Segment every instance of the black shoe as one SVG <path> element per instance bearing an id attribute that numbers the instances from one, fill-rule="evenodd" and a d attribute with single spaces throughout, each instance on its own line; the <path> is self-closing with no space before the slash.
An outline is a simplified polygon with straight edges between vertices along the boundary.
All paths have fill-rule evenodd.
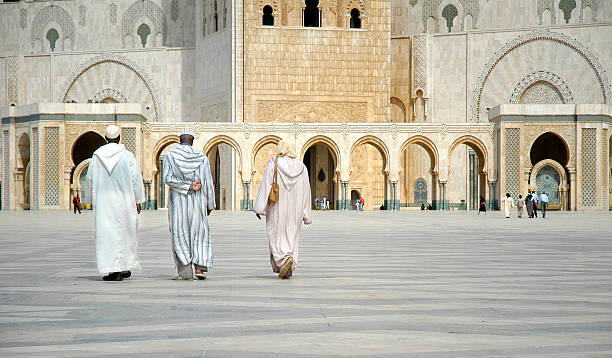
<path id="1" fill-rule="evenodd" d="M 122 271 L 121 274 L 123 279 L 125 279 L 131 277 L 131 271 L 129 270 L 127 271 Z"/>
<path id="2" fill-rule="evenodd" d="M 121 272 L 114 272 L 110 273 L 106 276 L 103 277 L 103 280 L 106 281 L 121 281 L 123 280 L 123 276 Z"/>

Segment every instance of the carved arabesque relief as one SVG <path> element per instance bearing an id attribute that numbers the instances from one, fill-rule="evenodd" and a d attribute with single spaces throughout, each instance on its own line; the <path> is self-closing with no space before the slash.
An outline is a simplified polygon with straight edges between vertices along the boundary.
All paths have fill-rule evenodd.
<path id="1" fill-rule="evenodd" d="M 510 99 L 510 103 L 527 103 L 521 100 L 529 88 L 533 92 L 533 86 L 541 82 L 548 83 L 548 89 L 545 84 L 539 86 L 541 90 L 542 96 L 540 96 L 544 102 L 528 102 L 531 103 L 574 103 L 574 98 L 572 93 L 563 79 L 559 76 L 549 71 L 535 71 L 524 77 L 517 85 L 513 91 Z M 561 101 L 553 101 L 554 97 L 559 97 Z M 549 91 L 551 90 L 550 86 L 554 87 L 554 91 Z"/>
<path id="2" fill-rule="evenodd" d="M 256 122 L 286 122 L 291 123 L 304 122 L 308 123 L 323 122 L 366 122 L 366 116 L 367 108 L 366 103 L 358 102 L 297 102 L 275 101 L 257 101 Z"/>

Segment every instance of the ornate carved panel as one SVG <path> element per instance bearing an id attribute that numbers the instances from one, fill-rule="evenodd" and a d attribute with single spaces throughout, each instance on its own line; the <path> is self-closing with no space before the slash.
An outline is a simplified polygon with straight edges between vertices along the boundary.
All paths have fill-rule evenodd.
<path id="1" fill-rule="evenodd" d="M 554 73 L 547 71 L 535 71 L 524 77 L 517 85 L 513 91 L 510 99 L 510 103 L 574 103 L 573 95 L 563 79 Z M 531 100 L 539 100 L 542 102 L 529 102 L 521 101 L 529 89 L 528 96 Z M 540 96 L 533 96 L 538 93 L 543 94 Z M 537 88 L 533 86 L 539 84 Z M 555 102 L 550 102 L 554 100 Z"/>
<path id="2" fill-rule="evenodd" d="M 142 21 L 142 18 L 148 18 L 153 25 L 152 35 L 156 35 L 160 32 L 164 37 L 167 32 L 166 29 L 166 19 L 163 10 L 155 3 L 149 0 L 141 0 L 133 3 L 126 11 L 123 16 L 122 23 L 122 37 L 124 41 L 126 37 L 131 38 L 134 34 L 135 29 L 138 21 Z M 163 44 L 156 44 L 156 36 L 152 36 L 153 46 L 163 46 Z M 131 44 L 124 43 L 124 47 Z"/>
<path id="3" fill-rule="evenodd" d="M 3 178 L 3 208 L 10 208 L 10 195 L 9 174 L 10 176 L 9 167 L 10 154 L 9 141 L 9 130 L 5 130 L 3 133 Z"/>
<path id="4" fill-rule="evenodd" d="M 117 5 L 113 3 L 111 3 L 109 7 L 109 20 L 111 25 L 117 25 Z"/>
<path id="5" fill-rule="evenodd" d="M 519 103 L 526 104 L 563 104 L 564 101 L 560 93 L 555 86 L 545 81 L 538 81 L 526 89 L 522 94 L 520 98 Z"/>
<path id="6" fill-rule="evenodd" d="M 33 20 L 31 36 L 32 47 L 34 47 L 37 40 L 42 42 L 46 41 L 44 31 L 47 25 L 52 22 L 61 25 L 63 40 L 71 39 L 73 44 L 75 38 L 74 33 L 74 23 L 69 13 L 61 7 L 56 5 L 51 5 L 42 9 Z"/>
<path id="7" fill-rule="evenodd" d="M 582 206 L 589 207 L 597 206 L 596 185 L 597 167 L 596 163 L 597 159 L 596 140 L 596 128 L 583 128 L 581 135 L 581 172 L 580 174 L 582 179 L 581 184 L 581 198 Z"/>
<path id="8" fill-rule="evenodd" d="M 60 182 L 60 156 L 59 139 L 60 141 L 59 127 L 45 127 L 44 152 L 45 188 L 44 187 L 45 206 L 59 206 Z"/>
<path id="9" fill-rule="evenodd" d="M 416 95 L 416 91 L 420 88 L 423 92 L 423 96 L 427 98 L 426 85 L 426 74 L 427 70 L 426 65 L 426 35 L 414 36 L 413 49 L 413 93 L 412 95 L 415 99 Z"/>
<path id="10" fill-rule="evenodd" d="M 606 203 L 608 203 L 607 196 L 609 189 L 605 190 L 605 186 L 608 181 L 608 172 L 612 170 L 612 168 L 608 168 L 608 171 L 603 169 L 607 166 L 603 163 L 603 167 L 601 171 L 601 177 L 602 181 L 601 182 L 602 187 L 601 194 L 601 201 L 602 205 L 601 209 L 606 209 Z M 608 146 L 608 129 L 603 129 L 602 133 L 601 144 L 601 151 L 603 158 L 604 163 L 608 159 L 606 155 L 609 149 Z"/>
<path id="11" fill-rule="evenodd" d="M 298 102 L 276 101 L 257 101 L 256 118 L 256 122 L 287 122 L 291 123 L 302 122 L 306 122 L 310 123 L 317 122 L 366 122 L 367 106 L 365 102 Z"/>
<path id="12" fill-rule="evenodd" d="M 87 10 L 85 6 L 84 5 L 80 5 L 82 6 L 79 6 L 79 25 L 81 26 L 85 26 L 86 24 Z"/>
<path id="13" fill-rule="evenodd" d="M 92 99 L 93 102 L 101 102 L 105 100 L 106 99 L 110 98 L 117 102 L 118 103 L 127 103 L 128 101 L 126 97 L 120 92 L 114 89 L 108 88 L 106 88 L 95 94 L 93 98 Z"/>
<path id="14" fill-rule="evenodd" d="M 25 9 L 20 9 L 20 27 L 21 29 L 25 29 L 27 26 L 27 10 Z"/>
<path id="15" fill-rule="evenodd" d="M 538 0 L 537 5 L 537 12 L 539 20 L 539 24 L 542 25 L 543 23 L 543 13 L 545 10 L 549 10 L 551 14 L 551 23 L 554 24 L 556 23 L 556 19 L 554 1 L 552 0 Z"/>
<path id="16" fill-rule="evenodd" d="M 520 129 L 516 128 L 505 128 L 505 145 L 504 149 L 505 167 L 505 192 L 510 193 L 512 197 L 518 197 L 520 190 Z"/>
<path id="17" fill-rule="evenodd" d="M 19 76 L 18 69 L 18 57 L 10 57 L 6 59 L 7 67 L 7 86 L 8 94 L 7 92 L 8 100 L 8 104 L 18 104 L 18 74 Z"/>
<path id="18" fill-rule="evenodd" d="M 125 145 L 126 149 L 134 154 L 136 154 L 136 128 L 132 127 L 124 127 L 122 128 L 121 129 L 121 142 Z"/>
<path id="19" fill-rule="evenodd" d="M 559 204 L 559 197 L 558 193 L 560 182 L 560 176 L 556 169 L 549 165 L 546 165 L 539 170 L 536 176 L 536 184 L 538 196 L 545 192 L 549 198 L 549 202 L 552 204 Z"/>
<path id="20" fill-rule="evenodd" d="M 39 152 L 39 137 L 38 128 L 33 128 L 32 131 L 31 167 L 32 168 L 31 179 L 31 190 L 32 196 L 31 205 L 31 209 L 35 210 L 39 209 Z"/>
<path id="21" fill-rule="evenodd" d="M 415 181 L 414 188 L 414 203 L 417 204 L 422 203 L 426 204 L 427 202 L 427 183 L 423 178 L 419 178 Z"/>

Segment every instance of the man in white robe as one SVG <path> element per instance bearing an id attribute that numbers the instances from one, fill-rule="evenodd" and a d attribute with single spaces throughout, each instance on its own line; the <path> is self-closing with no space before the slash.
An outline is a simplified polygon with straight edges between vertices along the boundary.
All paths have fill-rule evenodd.
<path id="1" fill-rule="evenodd" d="M 213 182 L 208 157 L 200 151 L 192 147 L 194 138 L 192 133 L 185 131 L 180 136 L 181 144 L 165 155 L 163 166 L 163 174 L 165 183 L 169 186 L 168 201 L 168 209 L 169 227 L 171 234 L 174 258 L 178 273 L 177 279 L 191 280 L 195 277 L 199 279 L 206 279 L 205 273 L 213 266 L 214 252 L 209 230 L 208 217 L 215 206 L 215 198 Z"/>
<path id="2" fill-rule="evenodd" d="M 271 158 L 268 163 L 260 185 L 254 207 L 254 212 L 260 220 L 260 215 L 266 215 L 266 225 L 269 242 L 270 258 L 273 272 L 278 273 L 278 277 L 282 279 L 289 279 L 295 270 L 298 260 L 298 246 L 302 223 L 311 224 L 311 195 L 310 184 L 307 170 L 303 163 L 297 159 L 293 143 L 281 140 L 278 145 L 277 181 L 279 188 L 278 202 L 269 204 L 268 199 L 273 182 L 274 170 L 276 158 Z"/>
<path id="3" fill-rule="evenodd" d="M 131 276 L 131 270 L 140 268 L 137 253 L 137 216 L 141 210 L 140 204 L 144 199 L 144 191 L 141 173 L 137 162 L 133 154 L 127 150 L 123 144 L 119 144 L 120 136 L 120 128 L 111 124 L 106 130 L 106 139 L 108 143 L 95 151 L 88 168 L 87 177 L 90 183 L 89 188 L 93 206 L 95 219 L 95 232 L 97 263 L 98 271 L 102 274 L 109 273 L 102 278 L 106 281 L 120 281 Z"/>

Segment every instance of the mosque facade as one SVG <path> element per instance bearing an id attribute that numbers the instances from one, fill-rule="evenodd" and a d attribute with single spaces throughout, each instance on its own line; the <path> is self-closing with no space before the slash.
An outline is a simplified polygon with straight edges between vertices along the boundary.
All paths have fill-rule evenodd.
<path id="1" fill-rule="evenodd" d="M 612 95 L 609 77 L 612 70 L 612 2 L 601 0 L 46 0 L 0 1 L 0 101 L 1 209 L 6 210 L 70 209 L 75 194 L 88 204 L 85 175 L 93 152 L 104 143 L 104 128 L 113 123 L 121 127 L 121 142 L 136 155 L 143 175 L 148 209 L 165 209 L 168 188 L 161 177 L 164 154 L 177 145 L 179 132 L 187 127 L 196 134 L 195 145 L 209 156 L 219 210 L 250 210 L 265 168 L 280 139 L 293 141 L 310 174 L 312 197 L 326 198 L 336 210 L 354 209 L 355 200 L 363 196 L 366 210 L 418 210 L 422 205 L 441 210 L 476 210 L 482 196 L 490 209 L 498 209 L 506 192 L 515 198 L 531 189 L 549 194 L 552 210 L 612 210 Z"/>

